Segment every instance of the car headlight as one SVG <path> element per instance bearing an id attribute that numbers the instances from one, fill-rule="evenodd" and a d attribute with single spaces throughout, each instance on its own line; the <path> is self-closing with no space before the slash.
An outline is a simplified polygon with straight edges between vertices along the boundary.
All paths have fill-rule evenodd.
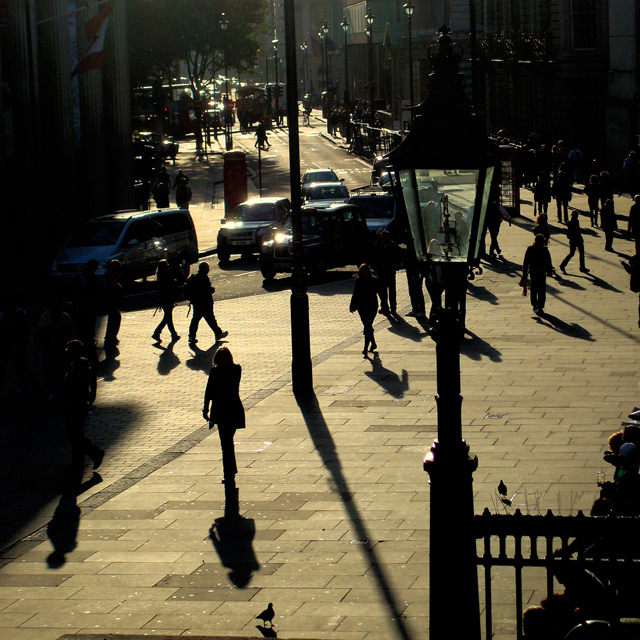
<path id="1" fill-rule="evenodd" d="M 288 237 L 287 235 L 282 233 L 277 233 L 274 239 L 276 243 L 283 243 L 287 241 Z"/>
<path id="2" fill-rule="evenodd" d="M 227 222 L 226 222 L 223 228 L 223 229 L 227 229 L 230 230 L 242 227 L 243 223 L 240 221 L 231 220 Z"/>

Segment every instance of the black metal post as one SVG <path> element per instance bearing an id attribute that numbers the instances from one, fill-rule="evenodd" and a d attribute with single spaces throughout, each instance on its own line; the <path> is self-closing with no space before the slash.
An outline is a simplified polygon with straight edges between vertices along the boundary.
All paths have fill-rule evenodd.
<path id="1" fill-rule="evenodd" d="M 228 73 L 227 54 L 227 44 L 226 29 L 224 32 L 224 46 L 225 68 L 226 91 L 225 112 L 225 144 L 227 152 L 233 148 L 232 135 L 232 114 L 229 103 L 230 103 L 230 97 Z"/>
<path id="2" fill-rule="evenodd" d="M 436 343 L 438 435 L 424 463 L 424 467 L 430 477 L 430 590 L 429 635 L 431 640 L 441 640 L 451 634 L 451 621 L 455 620 L 457 636 L 471 640 L 480 640 L 480 626 L 477 569 L 475 561 L 475 540 L 473 534 L 473 500 L 472 475 L 478 464 L 476 456 L 469 456 L 469 448 L 462 437 L 460 379 L 460 344 L 463 334 L 454 309 L 442 308 L 431 336 Z M 466 264 L 458 275 L 466 280 Z M 455 268 L 459 265 L 447 265 Z"/>
<path id="3" fill-rule="evenodd" d="M 369 66 L 368 70 L 369 74 L 369 98 L 371 105 L 372 110 L 373 108 L 374 97 L 373 72 L 373 53 L 372 30 L 372 25 L 369 25 L 367 29 L 368 49 Z"/>
<path id="4" fill-rule="evenodd" d="M 281 123 L 280 121 L 279 102 L 279 86 L 278 63 L 278 43 L 277 39 L 273 41 L 274 54 L 275 74 L 275 122 L 278 127 Z"/>
<path id="5" fill-rule="evenodd" d="M 342 24 L 346 25 L 346 29 L 343 25 L 344 37 L 344 47 L 345 69 L 345 79 L 344 102 L 348 110 L 349 108 L 350 100 L 349 91 L 348 68 L 348 50 L 347 39 L 348 23 L 346 23 L 346 17 Z"/>
<path id="6" fill-rule="evenodd" d="M 313 379 L 310 349 L 309 312 L 309 302 L 306 285 L 306 278 L 303 263 L 300 169 L 299 134 L 299 123 L 297 117 L 288 117 L 291 200 L 293 267 L 291 295 L 292 369 L 292 384 L 295 395 L 313 392 Z M 288 88 L 297 87 L 295 20 L 295 11 L 294 0 L 284 0 L 285 42 L 286 75 Z M 290 89 L 287 93 L 287 107 L 289 115 L 297 113 L 296 92 Z"/>
<path id="7" fill-rule="evenodd" d="M 412 42 L 412 16 L 410 13 L 408 16 L 408 24 L 409 46 L 409 74 L 410 96 L 410 103 L 413 107 L 414 103 L 414 93 L 413 70 L 413 65 Z"/>
<path id="8" fill-rule="evenodd" d="M 476 14 L 476 7 L 475 0 L 469 0 L 470 32 L 471 65 L 472 87 L 472 98 L 474 106 L 477 106 L 479 101 L 478 77 L 477 60 L 477 37 Z"/>
<path id="9" fill-rule="evenodd" d="M 262 145 L 259 141 L 258 148 L 258 166 L 259 172 L 258 170 L 259 182 L 259 196 L 262 197 L 262 170 L 261 155 Z"/>

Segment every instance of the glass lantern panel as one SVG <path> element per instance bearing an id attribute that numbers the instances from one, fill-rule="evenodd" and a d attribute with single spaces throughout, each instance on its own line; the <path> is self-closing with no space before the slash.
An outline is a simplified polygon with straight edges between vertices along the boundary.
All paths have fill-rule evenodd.
<path id="1" fill-rule="evenodd" d="M 467 262 L 471 237 L 479 170 L 457 170 L 421 169 L 413 171 L 400 171 L 400 179 L 411 230 L 416 246 L 416 253 L 419 259 L 428 259 L 434 262 Z"/>
<path id="2" fill-rule="evenodd" d="M 481 198 L 479 204 L 480 207 L 477 213 L 478 219 L 476 237 L 473 239 L 474 243 L 472 258 L 476 258 L 480 256 L 481 245 L 483 238 L 485 227 L 486 212 L 487 212 L 492 183 L 494 176 L 494 167 L 488 167 L 484 175 L 484 185 L 479 185 L 478 190 L 482 189 Z"/>

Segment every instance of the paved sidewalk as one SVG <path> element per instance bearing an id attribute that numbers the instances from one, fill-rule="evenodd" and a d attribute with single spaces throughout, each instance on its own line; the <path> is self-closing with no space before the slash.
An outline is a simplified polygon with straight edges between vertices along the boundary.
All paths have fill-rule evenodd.
<path id="1" fill-rule="evenodd" d="M 47 474 L 27 488 L 44 495 L 39 509 L 28 517 L 13 537 L 18 543 L 3 552 L 0 574 L 0 636 L 7 640 L 52 640 L 65 633 L 231 636 L 262 637 L 256 616 L 272 601 L 276 611 L 275 630 L 280 638 L 424 639 L 428 628 L 429 487 L 421 462 L 436 433 L 434 346 L 424 327 L 412 318 L 376 323 L 379 358 L 363 359 L 359 320 L 347 312 L 352 282 L 344 282 L 337 292 L 321 286 L 310 289 L 310 318 L 316 404 L 299 407 L 290 390 L 289 292 L 224 301 L 215 310 L 222 327 L 230 330 L 227 341 L 243 371 L 241 391 L 247 410 L 247 428 L 236 435 L 239 468 L 237 514 L 232 493 L 225 497 L 217 435 L 207 430 L 200 416 L 201 399 L 214 350 L 204 328 L 196 352 L 182 340 L 171 349 L 150 346 L 151 309 L 124 315 L 119 356 L 104 366 L 96 407 L 88 422 L 88 436 L 107 448 L 101 482 L 78 497 L 78 513 L 74 496 L 47 491 Z M 523 252 L 532 239 L 532 206 L 523 204 L 523 217 L 501 231 L 504 260 L 491 263 L 469 287 L 467 334 L 462 349 L 463 433 L 481 462 L 474 476 L 475 512 L 494 508 L 495 488 L 502 479 L 516 496 L 515 505 L 567 513 L 590 508 L 607 438 L 638 402 L 639 336 L 636 295 L 629 292 L 628 279 L 616 254 L 604 252 L 603 232 L 584 227 L 589 274 L 579 274 L 576 256 L 564 274 L 548 283 L 547 317 L 534 316 L 518 285 Z M 52 447 L 32 473 L 61 466 L 67 451 L 60 425 L 52 419 L 44 424 L 30 423 L 34 438 L 51 439 Z M 494 593 L 495 637 L 514 637 L 515 616 L 509 584 L 499 584 Z M 555 227 L 550 249 L 556 268 L 567 251 L 567 238 Z M 409 311 L 404 273 L 398 277 L 401 311 Z M 24 488 L 17 482 L 3 491 L 17 501 Z M 629 254 L 632 242 L 616 238 L 613 249 Z M 625 216 L 630 202 L 626 197 L 615 200 L 618 213 Z M 586 211 L 585 197 L 576 194 L 571 205 Z M 199 233 L 209 214 L 203 196 L 200 222 Z M 178 329 L 183 334 L 187 323 L 178 310 Z"/>

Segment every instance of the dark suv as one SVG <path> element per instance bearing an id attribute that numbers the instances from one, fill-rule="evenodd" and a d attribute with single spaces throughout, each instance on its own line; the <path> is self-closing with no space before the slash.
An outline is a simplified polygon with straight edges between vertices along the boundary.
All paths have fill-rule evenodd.
<path id="1" fill-rule="evenodd" d="M 368 228 L 372 233 L 377 234 L 384 230 L 389 231 L 392 236 L 397 239 L 398 233 L 400 231 L 396 208 L 396 201 L 392 193 L 376 187 L 367 187 L 352 191 L 348 203 L 360 207 L 365 217 Z"/>
<path id="2" fill-rule="evenodd" d="M 345 204 L 335 204 L 323 209 L 308 207 L 302 207 L 303 255 L 303 264 L 309 274 L 321 273 L 330 268 L 358 264 L 366 260 L 372 244 L 372 237 L 368 230 L 363 214 L 358 207 Z M 290 216 L 285 222 L 282 232 L 276 234 L 274 238 L 263 243 L 260 255 L 260 267 L 264 279 L 272 279 L 277 273 L 292 272 L 292 230 Z"/>
<path id="3" fill-rule="evenodd" d="M 290 201 L 286 198 L 252 198 L 238 205 L 234 210 L 231 216 L 222 220 L 222 227 L 219 231 L 217 238 L 217 252 L 220 263 L 225 264 L 229 259 L 231 254 L 244 254 L 259 253 L 262 242 L 272 235 L 277 228 L 281 225 L 291 208 Z"/>

